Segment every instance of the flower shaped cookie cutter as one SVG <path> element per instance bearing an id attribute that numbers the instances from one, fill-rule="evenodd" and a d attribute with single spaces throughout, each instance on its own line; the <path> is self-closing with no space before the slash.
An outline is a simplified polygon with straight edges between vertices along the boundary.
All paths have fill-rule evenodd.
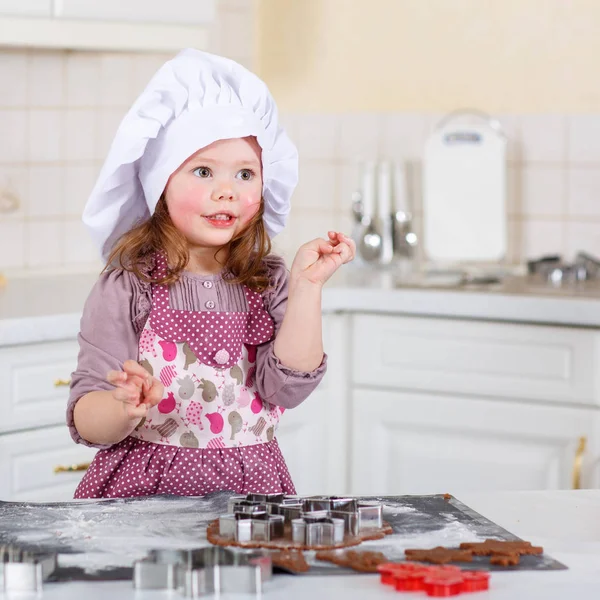
<path id="1" fill-rule="evenodd" d="M 234 551 L 219 547 L 207 547 L 191 550 L 152 550 L 147 558 L 135 562 L 133 579 L 135 588 L 141 590 L 177 590 L 187 597 L 194 598 L 208 594 L 235 593 L 262 594 L 263 584 L 272 577 L 272 567 L 271 558 L 261 551 Z"/>

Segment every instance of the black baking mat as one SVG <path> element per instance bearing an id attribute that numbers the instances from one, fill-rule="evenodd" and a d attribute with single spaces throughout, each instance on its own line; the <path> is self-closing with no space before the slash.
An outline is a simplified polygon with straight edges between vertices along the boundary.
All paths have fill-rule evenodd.
<path id="1" fill-rule="evenodd" d="M 56 576 L 61 580 L 72 579 L 100 580 L 115 579 L 130 579 L 132 562 L 144 557 L 151 548 L 192 548 L 206 545 L 206 526 L 226 510 L 230 492 L 220 492 L 197 498 L 165 495 L 137 498 L 76 501 L 61 503 L 36 503 L 0 502 L 0 544 L 16 544 L 29 551 L 58 553 L 60 566 Z M 481 541 L 487 538 L 514 540 L 518 538 L 454 498 L 447 499 L 442 495 L 424 496 L 368 496 L 361 499 L 380 501 L 384 506 L 384 518 L 393 528 L 394 534 L 379 540 L 362 543 L 359 548 L 383 552 L 391 562 L 404 560 L 404 548 L 427 548 L 437 546 L 458 547 L 460 542 Z M 519 565 L 512 567 L 490 566 L 487 557 L 474 557 L 473 563 L 455 563 L 468 569 L 511 570 L 549 570 L 566 569 L 563 565 L 545 554 L 541 556 L 523 556 Z M 314 552 L 307 552 L 306 556 L 312 568 L 306 575 L 340 574 L 340 567 L 314 560 Z"/>

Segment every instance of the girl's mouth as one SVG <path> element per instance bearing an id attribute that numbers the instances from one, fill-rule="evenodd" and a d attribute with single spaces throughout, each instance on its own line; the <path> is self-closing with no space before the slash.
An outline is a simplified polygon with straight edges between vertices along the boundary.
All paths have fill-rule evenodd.
<path id="1" fill-rule="evenodd" d="M 236 219 L 235 216 L 228 213 L 217 213 L 210 215 L 205 215 L 204 217 L 212 226 L 220 228 L 226 228 L 232 226 L 235 222 Z"/>

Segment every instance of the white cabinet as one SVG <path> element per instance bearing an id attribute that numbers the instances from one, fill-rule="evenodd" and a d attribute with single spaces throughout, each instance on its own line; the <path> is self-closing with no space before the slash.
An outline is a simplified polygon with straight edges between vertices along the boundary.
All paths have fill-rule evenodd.
<path id="1" fill-rule="evenodd" d="M 328 366 L 326 376 L 312 395 L 296 408 L 284 412 L 278 429 L 277 438 L 298 493 L 303 494 L 343 494 L 347 487 L 347 471 L 349 464 L 347 459 L 348 427 L 347 419 L 348 411 L 348 389 L 345 382 L 347 355 L 350 333 L 349 325 L 350 319 L 349 315 L 331 314 L 324 316 L 323 325 L 324 348 L 328 356 Z"/>
<path id="2" fill-rule="evenodd" d="M 14 15 L 30 17 L 50 17 L 52 12 L 52 5 L 51 0 L 0 0 L 0 15 Z"/>
<path id="3" fill-rule="evenodd" d="M 599 455 L 598 441 L 600 412 L 595 409 L 551 406 L 531 403 L 493 400 L 405 391 L 377 391 L 355 387 L 352 396 L 352 470 L 350 490 L 352 494 L 422 494 L 469 491 L 569 489 L 579 467 L 584 487 L 597 487 L 600 483 L 597 464 L 592 457 Z M 581 436 L 586 438 L 587 449 L 580 468 L 577 460 Z"/>
<path id="4" fill-rule="evenodd" d="M 89 462 L 97 450 L 74 443 L 65 424 L 62 425 L 15 433 L 0 436 L 0 500 L 45 502 L 50 501 L 64 501 L 71 500 L 76 487 L 84 472 L 55 472 L 56 468 Z"/>
<path id="5" fill-rule="evenodd" d="M 145 0 L 101 0 L 60 0 L 55 13 L 56 17 L 71 19 L 117 21 L 143 23 L 167 23 L 189 25 L 210 23 L 214 20 L 216 11 L 215 0 L 169 0 L 169 2 L 149 2 Z"/>
<path id="6" fill-rule="evenodd" d="M 0 46 L 51 48 L 74 50 L 121 51 L 173 53 L 187 47 L 193 47 L 201 50 L 208 48 L 210 27 L 216 18 L 216 0 L 172 0 L 168 2 L 145 2 L 135 0 L 0 0 Z"/>
<path id="7" fill-rule="evenodd" d="M 393 315 L 357 314 L 353 317 L 351 387 L 351 428 L 350 491 L 357 494 L 452 493 L 461 490 L 498 490 L 571 489 L 574 474 L 579 471 L 581 487 L 600 487 L 598 468 L 600 453 L 600 381 L 597 376 L 600 364 L 600 334 L 598 330 Z"/>
<path id="8" fill-rule="evenodd" d="M 20 345 L 0 348 L 0 406 L 2 410 L 0 422 L 0 433 L 9 431 L 65 423 L 66 406 L 69 393 L 69 383 L 70 375 L 76 368 L 79 347 L 76 340 Z"/>

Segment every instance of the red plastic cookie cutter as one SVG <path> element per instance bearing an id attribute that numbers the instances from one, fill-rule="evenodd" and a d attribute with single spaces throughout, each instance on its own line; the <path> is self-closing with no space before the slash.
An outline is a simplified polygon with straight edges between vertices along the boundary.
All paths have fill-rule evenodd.
<path id="1" fill-rule="evenodd" d="M 386 563 L 378 567 L 383 584 L 394 586 L 397 591 L 406 592 L 423 591 L 430 597 L 446 597 L 458 595 L 464 592 L 488 590 L 490 576 L 488 572 L 470 571 L 463 571 L 458 567 L 452 565 L 436 566 L 425 566 L 418 563 L 405 562 L 401 563 Z"/>

